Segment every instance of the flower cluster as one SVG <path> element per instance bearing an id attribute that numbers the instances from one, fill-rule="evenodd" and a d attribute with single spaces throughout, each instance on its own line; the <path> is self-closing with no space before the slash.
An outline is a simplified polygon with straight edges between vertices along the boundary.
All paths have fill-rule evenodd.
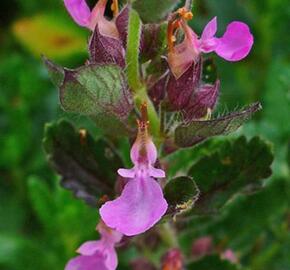
<path id="1" fill-rule="evenodd" d="M 115 247 L 121 240 L 123 236 L 134 236 L 144 233 L 158 223 L 167 212 L 169 203 L 165 198 L 160 180 L 165 178 L 165 172 L 158 162 L 158 151 L 154 142 L 156 138 L 150 136 L 152 114 L 148 113 L 149 108 L 156 112 L 161 104 L 168 108 L 169 113 L 176 112 L 182 115 L 184 125 L 196 120 L 209 120 L 216 105 L 219 93 L 220 82 L 217 78 L 213 83 L 203 80 L 203 55 L 213 52 L 227 61 L 239 61 L 246 57 L 249 53 L 253 44 L 253 37 L 247 25 L 241 22 L 236 21 L 229 24 L 224 34 L 220 37 L 216 37 L 217 27 L 217 18 L 215 17 L 206 25 L 200 37 L 189 27 L 188 22 L 193 16 L 191 12 L 185 8 L 181 8 L 169 15 L 167 21 L 167 51 L 161 51 L 161 58 L 156 36 L 162 31 L 161 25 L 156 24 L 141 25 L 140 36 L 139 52 L 144 54 L 145 59 L 149 57 L 149 63 L 156 63 L 158 71 L 154 74 L 144 72 L 142 80 L 143 87 L 148 89 L 140 105 L 140 97 L 136 104 L 135 109 L 137 117 L 137 135 L 135 141 L 132 145 L 130 155 L 133 165 L 131 169 L 119 168 L 118 173 L 124 184 L 118 197 L 106 200 L 99 210 L 101 221 L 97 228 L 101 236 L 101 240 L 85 242 L 78 250 L 79 256 L 70 260 L 65 269 L 70 270 L 114 270 L 117 266 L 117 256 Z M 126 63 L 126 57 L 129 15 L 132 7 L 128 4 L 119 12 L 118 0 L 113 0 L 111 6 L 113 13 L 113 19 L 105 18 L 105 11 L 108 0 L 99 0 L 91 11 L 84 0 L 63 0 L 70 15 L 78 25 L 88 28 L 92 32 L 89 41 L 89 56 L 87 67 L 109 65 L 116 66 L 124 73 L 130 63 Z M 182 269 L 182 256 L 178 250 L 174 249 L 164 257 L 163 269 Z M 160 136 L 165 143 L 172 140 L 170 130 L 161 126 Z M 134 100 L 134 90 L 127 94 L 127 81 L 121 83 L 128 100 Z M 77 83 L 76 72 L 68 75 L 65 74 L 65 81 L 71 80 Z M 122 121 L 134 110 L 130 107 L 126 113 L 121 115 Z M 103 115 L 109 115 L 108 111 L 111 107 L 103 111 Z M 229 251 L 222 256 L 229 258 Z M 203 247 L 197 250 L 208 249 Z M 203 140 L 201 136 L 197 141 Z"/>

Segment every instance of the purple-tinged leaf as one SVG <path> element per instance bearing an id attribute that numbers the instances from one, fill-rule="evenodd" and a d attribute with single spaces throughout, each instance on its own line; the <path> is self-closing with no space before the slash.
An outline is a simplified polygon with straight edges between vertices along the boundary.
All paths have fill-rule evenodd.
<path id="1" fill-rule="evenodd" d="M 190 101 L 188 105 L 183 109 L 183 113 L 185 121 L 190 121 L 193 119 L 199 119 L 206 116 L 207 113 L 209 109 L 213 111 L 217 102 L 218 98 L 220 85 L 220 81 L 218 80 L 217 80 L 214 85 L 208 84 L 202 84 L 197 88 Z"/>
<path id="2" fill-rule="evenodd" d="M 162 57 L 161 56 L 166 54 L 167 42 L 166 36 L 167 32 L 167 23 L 164 23 L 160 24 L 144 24 L 142 28 L 141 44 L 140 46 L 141 56 L 143 61 L 146 61 L 158 58 Z"/>
<path id="3" fill-rule="evenodd" d="M 162 76 L 155 82 L 153 84 L 149 89 L 148 93 L 151 99 L 155 105 L 158 105 L 165 97 L 166 91 L 166 87 L 168 80 L 168 74 L 164 74 L 166 75 Z"/>
<path id="4" fill-rule="evenodd" d="M 96 120 L 97 124 L 106 131 L 114 135 L 113 129 L 118 129 L 119 132 L 128 133 L 130 131 L 127 125 L 127 119 L 133 107 L 132 96 L 128 88 L 124 74 L 120 67 L 114 64 L 104 65 L 89 64 L 74 70 L 71 70 L 57 66 L 48 60 L 44 60 L 48 70 L 53 77 L 52 78 L 58 87 L 59 91 L 60 101 L 63 109 L 68 112 L 71 112 L 89 116 Z"/>
<path id="5" fill-rule="evenodd" d="M 191 122 L 182 124 L 176 128 L 175 133 L 175 142 L 178 146 L 183 147 L 189 147 L 210 137 L 220 135 L 226 135 L 237 130 L 243 123 L 250 119 L 252 115 L 256 112 L 261 109 L 261 104 L 257 102 L 251 105 L 240 111 L 234 112 L 218 118 L 209 120 L 192 120 Z"/>
<path id="6" fill-rule="evenodd" d="M 116 26 L 121 40 L 123 43 L 124 48 L 126 48 L 127 41 L 128 25 L 129 17 L 130 5 L 126 5 L 120 12 L 117 17 L 115 21 Z"/>
<path id="7" fill-rule="evenodd" d="M 174 110 L 180 110 L 187 106 L 199 83 L 201 78 L 202 67 L 201 65 L 202 61 L 200 60 L 196 63 L 191 65 L 189 69 L 177 80 L 172 73 L 168 81 L 167 88 L 168 98 L 171 105 Z"/>
<path id="8" fill-rule="evenodd" d="M 99 30 L 98 25 L 97 25 L 92 36 L 90 40 L 89 47 L 90 59 L 90 63 L 95 64 L 116 64 L 124 69 L 125 65 L 125 51 L 121 40 L 111 37 L 102 35 Z"/>
<path id="9" fill-rule="evenodd" d="M 96 140 L 88 133 L 81 133 L 77 130 L 67 121 L 62 120 L 46 125 L 43 143 L 45 151 L 50 162 L 62 178 L 61 185 L 65 188 L 73 191 L 76 197 L 84 200 L 89 204 L 96 207 L 101 196 L 105 194 L 113 197 L 115 181 L 117 176 L 117 169 L 123 165 L 121 159 L 113 147 L 109 143 L 102 139 Z"/>

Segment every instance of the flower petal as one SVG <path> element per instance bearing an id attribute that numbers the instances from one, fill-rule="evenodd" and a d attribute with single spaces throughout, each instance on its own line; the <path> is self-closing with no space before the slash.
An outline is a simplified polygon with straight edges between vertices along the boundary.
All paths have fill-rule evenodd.
<path id="1" fill-rule="evenodd" d="M 114 247 L 107 249 L 106 252 L 106 256 L 105 263 L 106 265 L 109 270 L 115 270 L 117 267 L 118 263 L 118 259 L 116 251 Z M 97 268 L 96 270 L 98 270 Z"/>
<path id="2" fill-rule="evenodd" d="M 138 135 L 136 140 L 132 147 L 130 152 L 130 156 L 132 161 L 135 165 L 140 163 L 141 162 L 142 164 L 142 161 L 147 162 L 152 165 L 156 162 L 157 158 L 157 150 L 151 138 L 149 137 L 146 138 L 145 145 L 140 136 Z M 146 156 L 144 157 L 140 154 L 140 150 L 145 146 L 146 154 Z"/>
<path id="3" fill-rule="evenodd" d="M 100 241 L 87 241 L 79 247 L 77 251 L 79 254 L 89 256 L 94 254 L 102 245 Z"/>
<path id="4" fill-rule="evenodd" d="M 161 188 L 157 182 L 153 178 L 147 177 L 148 178 L 140 177 L 141 178 L 136 178 L 128 182 L 119 198 L 108 202 L 103 205 L 100 210 L 100 214 L 106 225 L 128 236 L 136 235 L 144 232 L 150 228 L 156 223 L 157 223 L 167 210 L 167 203 L 163 196 Z"/>
<path id="5" fill-rule="evenodd" d="M 165 178 L 165 176 L 166 176 L 164 171 L 161 169 L 154 168 L 152 165 L 149 170 L 149 174 L 151 177 L 158 178 Z"/>
<path id="6" fill-rule="evenodd" d="M 217 47 L 218 43 L 218 39 L 213 36 L 216 34 L 217 28 L 217 19 L 215 16 L 205 27 L 199 41 L 199 48 L 201 52 L 207 53 L 212 52 Z"/>
<path id="7" fill-rule="evenodd" d="M 65 3 L 66 8 L 71 16 L 77 24 L 84 27 L 88 27 L 90 19 L 91 13 L 91 12 L 88 6 L 87 5 L 85 0 L 64 0 L 64 5 Z"/>
<path id="8" fill-rule="evenodd" d="M 106 266 L 104 258 L 101 254 L 96 254 L 92 256 L 78 256 L 70 260 L 65 267 L 65 270 L 90 270 L 94 269 L 101 270 L 113 270 L 113 268 L 111 268 L 111 269 Z"/>
<path id="9" fill-rule="evenodd" d="M 115 244 L 120 242 L 123 236 L 121 233 L 108 227 L 107 226 L 102 220 L 98 225 L 97 228 L 100 234 L 101 234 L 101 238 L 102 246 L 105 248 L 109 248 L 114 247 Z"/>
<path id="10" fill-rule="evenodd" d="M 126 169 L 120 168 L 122 169 L 118 169 L 118 174 L 123 177 L 126 178 L 134 178 L 135 176 L 135 170 L 134 168 L 130 169 Z"/>
<path id="11" fill-rule="evenodd" d="M 229 61 L 238 61 L 242 59 L 247 56 L 250 51 L 253 44 L 253 36 L 250 31 L 249 27 L 244 23 L 236 21 L 229 24 L 226 31 L 222 37 L 218 39 L 218 45 L 214 51 L 221 57 Z"/>
<path id="12" fill-rule="evenodd" d="M 209 21 L 207 25 L 205 27 L 202 33 L 201 38 L 202 40 L 206 40 L 212 38 L 213 38 L 217 31 L 217 17 L 215 17 L 210 21 Z"/>

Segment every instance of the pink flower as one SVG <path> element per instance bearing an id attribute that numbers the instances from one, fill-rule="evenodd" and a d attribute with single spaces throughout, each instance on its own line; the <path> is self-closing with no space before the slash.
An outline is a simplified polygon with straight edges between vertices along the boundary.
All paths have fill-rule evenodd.
<path id="1" fill-rule="evenodd" d="M 102 35 L 108 36 L 116 38 L 119 38 L 119 34 L 116 26 L 114 20 L 110 21 L 105 18 L 104 14 L 107 2 L 107 0 L 99 0 L 91 12 L 85 0 L 64 0 L 64 3 L 69 13 L 76 23 L 83 27 L 88 28 L 94 32 L 96 25 L 98 25 L 99 30 Z M 114 13 L 117 14 L 118 10 L 118 4 L 117 0 L 114 0 L 112 6 Z"/>
<path id="2" fill-rule="evenodd" d="M 217 19 L 215 16 L 205 27 L 200 38 L 197 35 L 186 23 L 185 19 L 180 19 L 180 21 L 174 21 L 170 23 L 175 25 L 175 27 L 168 27 L 168 41 L 169 45 L 168 62 L 172 72 L 177 79 L 197 60 L 201 53 L 207 53 L 214 52 L 221 57 L 228 61 L 239 61 L 246 57 L 249 53 L 253 44 L 253 37 L 248 26 L 245 23 L 236 21 L 230 23 L 227 27 L 226 31 L 223 36 L 219 38 L 215 36 L 217 31 Z M 180 44 L 173 46 L 174 39 L 173 32 L 177 25 L 183 29 L 185 36 L 184 40 Z"/>
<path id="3" fill-rule="evenodd" d="M 239 263 L 238 262 L 238 259 L 236 255 L 233 251 L 234 250 L 228 249 L 226 250 L 221 254 L 221 258 L 225 260 L 227 260 L 232 263 L 235 264 Z"/>
<path id="4" fill-rule="evenodd" d="M 107 202 L 101 207 L 100 212 L 101 217 L 108 226 L 117 230 L 128 236 L 136 235 L 144 232 L 156 224 L 165 213 L 167 209 L 167 203 L 163 196 L 162 190 L 159 184 L 154 178 L 165 178 L 165 173 L 162 169 L 153 168 L 157 158 L 157 150 L 148 133 L 147 109 L 145 104 L 142 107 L 142 120 L 138 121 L 138 135 L 136 140 L 131 149 L 131 159 L 134 164 L 133 169 L 119 169 L 118 172 L 122 177 L 128 178 L 128 182 L 125 186 L 120 197 L 112 201 Z"/>
<path id="5" fill-rule="evenodd" d="M 192 256 L 193 254 L 194 258 L 198 258 L 203 256 L 208 255 L 212 253 L 214 249 L 213 242 L 212 238 L 209 236 L 204 236 L 195 240 L 192 246 Z"/>
<path id="6" fill-rule="evenodd" d="M 122 238 L 122 234 L 109 228 L 101 221 L 97 227 L 97 228 L 101 235 L 101 239 L 97 241 L 89 241 L 84 243 L 77 251 L 81 255 L 74 258 L 69 261 L 66 266 L 64 270 L 90 270 L 94 269 L 99 270 L 116 270 L 118 261 L 117 256 L 115 249 L 115 245 L 120 242 Z"/>

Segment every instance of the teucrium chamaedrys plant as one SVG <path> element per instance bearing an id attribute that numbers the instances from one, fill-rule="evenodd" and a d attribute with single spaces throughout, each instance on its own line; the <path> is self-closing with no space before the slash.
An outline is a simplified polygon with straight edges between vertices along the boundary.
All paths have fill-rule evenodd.
<path id="1" fill-rule="evenodd" d="M 236 193 L 262 186 L 256 181 L 268 176 L 272 157 L 267 145 L 260 140 L 247 142 L 245 138 L 232 142 L 226 151 L 219 152 L 219 147 L 209 149 L 209 167 L 204 176 L 214 171 L 219 179 L 210 176 L 203 182 L 195 178 L 203 174 L 191 158 L 179 166 L 188 169 L 171 173 L 172 179 L 166 179 L 166 170 L 171 167 L 170 156 L 179 154 L 182 148 L 192 151 L 191 147 L 213 136 L 227 134 L 236 130 L 260 108 L 260 104 L 256 103 L 242 109 L 216 118 L 212 116 L 217 103 L 221 84 L 216 77 L 211 81 L 204 80 L 204 54 L 213 52 L 228 61 L 239 61 L 248 55 L 253 44 L 253 37 L 248 26 L 241 22 L 231 22 L 222 37 L 216 37 L 217 17 L 213 18 L 205 27 L 200 37 L 186 24 L 193 18 L 187 2 L 185 6 L 176 10 L 170 10 L 177 4 L 178 0 L 168 0 L 159 5 L 155 0 L 148 1 L 147 5 L 157 6 L 152 15 L 154 23 L 142 23 L 141 17 L 145 22 L 150 21 L 148 14 L 144 9 L 144 1 L 136 0 L 123 6 L 119 12 L 118 0 L 112 0 L 113 19 L 104 16 L 108 0 L 99 0 L 91 11 L 85 0 L 64 0 L 65 7 L 76 23 L 91 30 L 88 45 L 89 58 L 84 65 L 75 69 L 62 68 L 44 57 L 44 62 L 54 83 L 58 87 L 61 106 L 65 111 L 88 116 L 103 132 L 103 138 L 96 139 L 85 129 L 78 130 L 71 124 L 63 120 L 47 126 L 45 134 L 44 145 L 50 161 L 62 177 L 62 185 L 92 206 L 98 207 L 101 219 L 98 228 L 102 240 L 87 242 L 78 249 L 80 255 L 67 263 L 66 270 L 117 269 L 116 245 L 120 245 L 122 236 L 136 236 L 145 232 L 157 225 L 161 238 L 172 248 L 163 256 L 162 269 L 182 269 L 187 264 L 190 270 L 194 263 L 188 264 L 188 258 L 184 257 L 178 247 L 178 227 L 174 226 L 184 217 L 203 214 L 213 208 L 217 213 Z M 117 148 L 120 137 L 128 138 L 132 145 L 130 154 L 133 165 L 133 169 L 125 169 Z M 252 164 L 237 162 L 235 154 L 240 152 L 241 158 L 251 160 L 259 157 L 255 149 L 264 153 L 264 162 L 257 163 L 256 173 L 250 174 Z M 130 237 L 130 243 L 138 245 L 138 237 Z M 230 256 L 211 257 L 214 262 Z M 230 171 L 235 179 L 227 177 Z M 197 164 L 205 165 L 201 158 Z M 223 171 L 217 174 L 216 167 Z"/>

